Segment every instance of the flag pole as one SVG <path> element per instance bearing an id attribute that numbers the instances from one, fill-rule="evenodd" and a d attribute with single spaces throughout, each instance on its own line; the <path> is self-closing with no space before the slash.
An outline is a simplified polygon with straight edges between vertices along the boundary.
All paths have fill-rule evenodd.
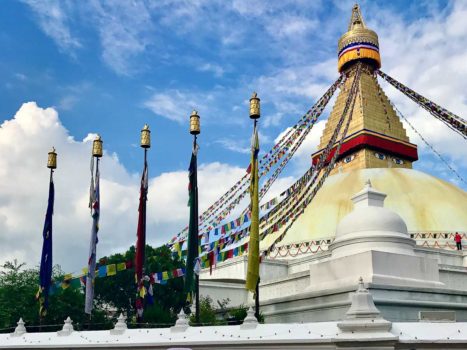
<path id="1" fill-rule="evenodd" d="M 200 323 L 199 272 L 195 272 L 195 261 L 199 255 L 199 228 L 198 195 L 197 172 L 197 151 L 198 153 L 197 137 L 200 133 L 200 118 L 196 110 L 193 110 L 190 116 L 190 134 L 193 135 L 193 147 L 189 170 L 189 192 L 190 214 L 188 238 L 188 243 L 187 266 L 186 268 L 187 274 L 185 278 L 185 289 L 188 294 L 194 292 L 195 296 L 195 322 L 198 326 Z M 194 276 L 194 289 L 193 286 L 193 274 Z"/>
<path id="2" fill-rule="evenodd" d="M 254 126 L 251 145 L 251 161 L 249 169 L 250 175 L 250 207 L 251 213 L 250 234 L 248 248 L 248 262 L 246 282 L 246 289 L 254 294 L 255 308 L 255 317 L 259 320 L 260 309 L 259 296 L 259 287 L 260 275 L 259 268 L 260 264 L 259 247 L 259 186 L 258 161 L 259 143 L 257 126 L 260 115 L 260 100 L 255 91 L 250 99 L 249 117 L 254 121 Z"/>
<path id="3" fill-rule="evenodd" d="M 255 300 L 255 316 L 258 321 L 259 321 L 260 309 L 259 295 L 259 291 L 260 277 L 258 272 L 258 276 L 255 289 L 255 296 L 254 294 Z M 255 129 L 256 131 L 257 123 L 258 118 L 254 119 L 254 131 Z"/>
<path id="4" fill-rule="evenodd" d="M 39 331 L 42 331 L 42 323 L 48 308 L 48 303 L 49 291 L 51 283 L 53 263 L 52 262 L 52 221 L 54 202 L 54 194 L 53 173 L 57 166 L 57 154 L 54 147 L 48 154 L 47 166 L 50 170 L 48 202 L 43 231 L 43 244 L 41 258 L 39 280 L 39 288 L 35 298 L 39 301 Z"/>
<path id="5" fill-rule="evenodd" d="M 140 194 L 139 212 L 137 232 L 136 252 L 135 257 L 135 278 L 137 293 L 135 301 L 135 305 L 137 322 L 141 323 L 143 320 L 144 304 L 145 292 L 145 288 L 143 284 L 143 278 L 145 262 L 146 229 L 146 207 L 148 184 L 147 153 L 148 150 L 151 146 L 150 131 L 149 127 L 146 123 L 141 131 L 141 140 L 140 145 L 144 150 L 144 167 L 141 181 Z"/>
<path id="6" fill-rule="evenodd" d="M 196 298 L 195 313 L 195 320 L 196 324 L 200 325 L 200 308 L 199 287 L 199 274 L 195 274 L 195 294 Z M 194 204 L 196 209 L 195 208 L 196 215 L 195 213 L 196 221 L 196 227 L 198 227 L 198 189 L 196 185 L 195 192 L 196 199 Z M 194 149 L 197 149 L 197 136 L 198 135 L 194 134 L 194 138 L 193 145 Z M 198 229 L 196 233 L 197 234 L 199 240 L 199 234 Z M 199 246 L 199 242 L 197 242 L 197 246 Z M 196 174 L 197 172 L 197 166 L 196 168 Z M 197 177 L 197 174 L 194 175 Z"/>
<path id="7" fill-rule="evenodd" d="M 100 210 L 100 178 L 99 163 L 100 159 L 103 155 L 103 142 L 100 136 L 98 134 L 93 141 L 91 159 L 91 167 L 90 165 L 91 175 L 90 193 L 89 206 L 92 219 L 92 223 L 90 243 L 86 280 L 85 303 L 85 313 L 88 314 L 90 324 L 91 324 L 94 295 L 94 285 L 96 266 L 98 237 Z M 91 326 L 89 323 L 89 330 Z"/>

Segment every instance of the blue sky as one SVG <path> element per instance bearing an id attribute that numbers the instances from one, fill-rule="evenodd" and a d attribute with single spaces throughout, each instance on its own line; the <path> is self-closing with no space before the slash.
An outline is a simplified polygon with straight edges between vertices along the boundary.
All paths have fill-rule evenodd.
<path id="1" fill-rule="evenodd" d="M 139 171 L 141 151 L 136 147 L 141 126 L 148 122 L 153 132 L 152 167 L 155 173 L 185 166 L 190 139 L 186 131 L 187 119 L 193 106 L 199 110 L 203 124 L 201 159 L 207 162 L 225 159 L 234 164 L 243 164 L 247 161 L 244 154 L 229 150 L 227 141 L 243 139 L 238 147 L 246 149 L 250 128 L 245 102 L 253 89 L 259 89 L 257 81 L 278 74 L 284 68 L 317 64 L 331 60 L 329 70 L 316 76 L 299 78 L 319 85 L 319 89 L 311 94 L 305 92 L 292 94 L 285 91 L 281 99 L 294 106 L 281 110 L 274 105 L 274 95 L 263 97 L 264 120 L 276 113 L 283 115 L 280 122 L 262 128 L 264 148 L 286 127 L 294 122 L 337 75 L 334 62 L 336 41 L 347 25 L 351 3 L 335 5 L 331 2 L 274 2 L 270 6 L 266 2 L 253 6 L 245 2 L 204 2 L 198 1 L 116 2 L 30 1 L 20 2 L 8 0 L 2 2 L 0 18 L 0 45 L 4 48 L 0 68 L 4 81 L 1 87 L 0 114 L 2 120 L 9 119 L 24 101 L 35 101 L 42 107 L 54 106 L 60 114 L 60 120 L 76 139 L 82 139 L 90 132 L 101 133 L 107 150 L 117 153 L 122 163 L 132 171 Z M 406 6 L 404 1 L 390 5 L 389 11 L 402 11 L 408 21 L 430 14 L 428 6 Z M 157 114 L 144 106 L 156 94 L 167 95 L 174 104 L 173 110 L 160 105 Z M 367 9 L 384 3 L 361 4 L 366 18 L 371 21 L 371 13 Z M 120 46 L 114 42 L 124 37 Z"/>
<path id="2" fill-rule="evenodd" d="M 122 204 L 136 187 L 142 164 L 142 150 L 138 147 L 140 130 L 146 122 L 151 128 L 150 173 L 155 185 L 173 189 L 179 186 L 180 203 L 186 203 L 186 169 L 189 161 L 191 137 L 188 133 L 188 117 L 193 107 L 200 112 L 202 125 L 200 160 L 207 174 L 216 174 L 225 180 L 203 198 L 206 206 L 247 167 L 251 123 L 248 117 L 248 97 L 256 90 L 262 99 L 261 138 L 262 150 L 268 150 L 281 132 L 295 123 L 337 77 L 336 47 L 339 36 L 346 31 L 353 1 L 257 1 L 253 4 L 247 0 L 139 1 L 75 1 L 3 0 L 0 4 L 0 119 L 13 125 L 15 113 L 33 116 L 26 123 L 33 125 L 43 119 L 40 130 L 46 135 L 14 139 L 3 125 L 5 139 L 15 143 L 32 142 L 31 153 L 14 152 L 19 157 L 39 157 L 26 162 L 32 164 L 30 168 L 15 159 L 5 163 L 13 177 L 16 172 L 34 173 L 42 158 L 54 141 L 63 165 L 81 162 L 86 171 L 89 152 L 88 134 L 99 133 L 112 160 L 107 161 L 109 187 L 126 194 L 114 199 Z M 367 25 L 379 34 L 384 71 L 464 118 L 467 113 L 466 88 L 467 32 L 463 23 L 467 9 L 464 1 L 361 1 L 360 5 Z M 466 148 L 463 140 L 391 88 L 382 84 L 388 96 L 463 177 L 467 179 Z M 417 168 L 467 188 L 420 143 L 409 130 L 413 142 L 419 144 L 420 161 L 415 164 Z M 288 169 L 283 186 L 305 171 L 318 140 L 322 124 L 312 134 Z M 168 222 L 155 214 L 154 229 L 165 232 L 153 243 L 161 242 L 183 225 L 187 213 L 183 212 Z M 71 210 L 85 200 L 87 173 L 83 172 L 83 192 L 69 197 Z M 105 253 L 127 246 L 133 239 L 133 233 L 127 238 L 122 232 L 118 243 L 102 248 Z M 38 216 L 43 210 L 45 188 L 37 191 L 37 203 L 31 203 L 31 212 Z M 61 170 L 64 190 L 68 189 L 75 173 L 70 166 L 68 170 Z M 129 230 L 133 231 L 132 200 L 128 199 Z M 85 210 L 77 215 L 83 228 L 89 222 Z M 181 173 L 180 181 L 168 184 L 163 180 Z M 29 250 L 15 247 L 17 256 L 26 257 Z M 7 222 L 5 232 L 14 232 L 15 225 Z M 15 201 L 4 193 L 0 203 Z M 37 103 L 19 112 L 25 102 Z M 158 193 L 159 197 L 169 198 L 171 193 Z"/>

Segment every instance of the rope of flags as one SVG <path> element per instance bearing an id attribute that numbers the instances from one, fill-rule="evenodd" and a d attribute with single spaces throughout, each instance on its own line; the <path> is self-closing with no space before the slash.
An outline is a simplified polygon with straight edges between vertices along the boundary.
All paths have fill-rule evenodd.
<path id="1" fill-rule="evenodd" d="M 244 224 L 249 222 L 251 218 L 251 213 L 248 211 L 239 217 L 216 228 L 204 232 L 199 235 L 200 239 L 204 239 L 211 243 L 210 250 L 211 250 L 217 247 L 216 242 L 210 241 L 210 236 L 214 235 L 218 240 L 223 239 L 229 240 L 230 235 L 225 235 L 232 230 L 236 229 Z M 260 207 L 263 210 L 268 210 L 281 202 L 281 197 L 287 197 L 303 187 L 308 181 L 311 175 L 311 169 L 290 187 L 286 191 L 282 192 L 279 196 L 272 199 Z M 328 90 L 324 97 L 319 100 L 316 106 L 317 112 L 313 116 L 311 124 L 313 126 L 326 106 L 341 79 L 338 79 L 334 85 Z M 300 143 L 296 143 L 288 156 L 289 160 L 309 132 L 305 132 L 300 139 Z M 241 239 L 244 233 L 244 230 L 234 233 L 231 242 L 236 242 Z M 173 248 L 176 252 L 181 250 L 181 245 L 185 240 L 181 239 L 178 241 L 173 243 Z M 237 204 L 247 192 L 246 190 L 232 205 Z M 279 169 L 273 175 L 276 179 L 282 169 Z M 263 221 L 268 218 L 268 213 L 263 217 Z M 285 166 L 285 160 L 281 164 L 282 168 Z M 263 186 L 261 193 L 264 193 L 268 190 L 262 191 L 265 189 Z M 225 210 L 229 212 L 230 206 Z"/>
<path id="2" fill-rule="evenodd" d="M 83 268 L 83 273 L 78 276 L 74 276 L 71 274 L 65 274 L 63 279 L 50 284 L 49 295 L 53 295 L 59 291 L 70 287 L 75 288 L 85 288 L 86 284 L 86 277 L 88 273 L 87 268 Z M 116 263 L 98 266 L 95 272 L 95 278 L 102 278 L 114 276 L 118 273 L 129 269 L 133 269 L 133 264 L 130 260 L 125 262 Z M 148 275 L 151 276 L 155 283 L 164 284 L 171 279 L 181 277 L 185 275 L 185 268 L 175 268 L 177 269 L 155 272 Z"/>
<path id="3" fill-rule="evenodd" d="M 260 195 L 261 199 L 269 189 L 280 174 L 289 161 L 301 145 L 321 115 L 336 90 L 345 80 L 342 74 L 331 86 L 312 108 L 308 111 L 306 115 L 310 116 L 308 123 L 302 124 L 299 128 L 300 132 L 296 134 L 300 136 L 298 140 L 273 174 L 268 180 L 261 190 Z"/>
<path id="4" fill-rule="evenodd" d="M 377 70 L 377 73 L 385 80 L 420 106 L 426 110 L 436 118 L 442 121 L 452 129 L 457 132 L 462 136 L 467 139 L 467 121 L 458 116 L 435 103 L 414 91 L 403 84 L 397 81 L 380 70 Z"/>
<path id="5" fill-rule="evenodd" d="M 416 133 L 418 136 L 433 153 L 443 162 L 446 166 L 459 180 L 465 184 L 467 184 L 467 182 L 456 169 L 454 169 L 444 157 L 424 138 L 421 134 L 412 124 L 399 110 L 393 103 L 392 105 L 393 107 L 396 111 L 399 116 L 407 123 L 414 133 Z"/>
<path id="6" fill-rule="evenodd" d="M 381 71 L 376 71 L 379 75 L 422 107 L 460 133 L 465 137 L 467 131 L 466 122 L 460 117 L 450 112 L 415 92 L 401 83 L 390 77 Z M 261 168 L 261 176 L 265 175 L 269 169 L 277 163 L 290 149 L 295 141 L 301 134 L 301 130 L 310 130 L 306 126 L 307 122 L 314 116 L 310 113 L 315 108 L 312 108 L 291 128 L 287 131 L 281 139 L 264 155 L 260 161 Z M 247 192 L 248 174 L 245 174 L 239 181 L 206 211 L 200 218 L 204 219 L 213 212 L 218 212 L 222 205 L 232 201 L 213 221 L 207 223 L 202 221 L 203 231 L 208 230 L 212 230 L 215 223 L 220 221 L 227 216 L 234 207 L 243 199 Z M 261 196 L 265 193 L 282 169 L 282 162 L 276 171 L 263 187 L 261 191 Z M 326 94 L 332 94 L 337 87 L 346 78 L 340 77 L 321 99 L 326 98 Z M 186 229 L 172 239 L 171 243 L 175 242 Z M 243 189 L 238 197 L 234 200 L 235 196 Z M 223 226 L 228 230 L 229 225 Z M 280 201 L 275 200 L 275 205 Z M 284 160 L 284 166 L 288 160 Z M 290 189 L 290 192 L 294 193 L 296 192 Z M 270 208 L 272 204 L 268 204 Z"/>
<path id="7" fill-rule="evenodd" d="M 284 143 L 283 148 L 278 151 L 275 156 L 272 156 L 267 165 L 260 173 L 260 177 L 264 176 L 287 152 L 287 155 L 276 169 L 273 174 L 262 187 L 259 195 L 260 199 L 263 198 L 266 193 L 278 177 L 284 168 L 300 146 L 322 113 L 327 104 L 337 88 L 341 85 L 345 78 L 344 76 L 340 76 L 310 110 L 308 110 L 298 123 L 294 127 L 294 132 L 288 140 L 284 139 Z M 247 194 L 246 188 L 245 190 L 236 201 L 223 212 L 220 218 L 223 219 L 243 198 Z M 264 160 L 267 156 L 261 158 Z"/>
<path id="8" fill-rule="evenodd" d="M 285 166 L 299 147 L 321 114 L 325 107 L 337 88 L 344 81 L 345 77 L 341 75 L 320 99 L 281 139 L 261 160 L 261 176 L 264 176 L 286 153 L 287 156 L 261 190 L 260 195 L 261 199 L 279 175 Z M 232 209 L 236 207 L 248 192 L 248 186 L 249 181 L 247 173 L 228 191 L 206 211 L 199 218 L 205 221 L 199 221 L 203 226 L 200 231 L 210 231 L 230 213 Z M 213 219 L 206 223 L 207 215 L 213 215 L 219 211 L 225 203 L 230 203 L 228 202 L 233 201 L 226 207 Z M 181 240 L 188 230 L 185 228 L 171 240 L 171 243 Z M 268 157 L 268 164 L 264 164 Z M 298 137 L 299 141 L 293 144 Z"/>
<path id="9" fill-rule="evenodd" d="M 201 242 L 203 242 L 200 247 L 200 254 L 206 253 L 203 255 L 203 266 L 206 266 L 206 261 L 212 261 L 213 258 L 209 259 L 208 257 L 216 256 L 223 261 L 223 257 L 237 256 L 235 248 L 222 253 L 223 249 L 228 246 L 237 242 L 248 236 L 249 227 L 246 227 L 239 231 L 238 227 L 249 221 L 251 213 L 247 212 L 239 218 L 229 222 L 213 230 L 200 234 Z M 261 207 L 262 209 L 266 208 L 268 209 L 280 203 L 280 196 L 289 196 L 296 192 L 309 182 L 312 173 L 312 169 L 310 169 L 288 189 L 281 193 L 279 197 L 274 198 Z M 306 115 L 312 115 L 311 124 L 314 124 L 337 88 L 342 82 L 344 78 L 340 77 L 328 90 L 312 109 Z M 183 240 L 179 240 L 178 242 L 174 242 L 172 247 L 181 257 L 183 253 L 182 248 Z M 269 233 L 280 229 L 288 220 L 281 220 L 272 227 Z M 301 143 L 308 133 L 304 133 L 300 139 Z M 210 237 L 211 232 L 214 234 L 215 238 L 213 241 Z M 263 222 L 268 218 L 268 214 L 263 216 Z M 300 145 L 296 144 L 293 153 Z M 233 232 L 227 233 L 235 228 L 237 230 Z M 335 141 L 334 137 L 332 141 L 331 146 Z M 326 156 L 330 152 L 324 152 Z M 266 235 L 263 233 L 261 239 Z M 240 247 L 246 247 L 244 244 Z M 311 113 L 315 110 L 315 114 Z M 239 201 L 242 197 L 236 200 Z"/>
<path id="10" fill-rule="evenodd" d="M 287 226 L 278 238 L 276 238 L 269 248 L 262 253 L 267 256 L 285 236 L 288 231 L 296 220 L 304 211 L 307 206 L 313 199 L 324 183 L 324 182 L 333 168 L 339 154 L 341 146 L 347 134 L 352 116 L 358 89 L 358 83 L 361 73 L 361 64 L 358 64 L 356 68 L 356 73 L 341 117 L 325 150 L 321 155 L 317 167 L 317 176 L 313 178 L 311 185 L 307 189 L 300 197 L 298 204 L 303 200 L 301 204 L 295 206 L 287 211 L 284 218 L 283 218 L 275 223 L 283 223 L 283 226 L 289 222 Z M 344 130 L 332 158 L 315 187 L 313 185 L 321 172 L 325 163 L 341 129 L 347 113 L 348 117 Z M 266 230 L 265 234 L 269 234 L 269 231 L 274 232 L 274 224 Z M 311 193 L 307 194 L 311 189 Z"/>
<path id="11" fill-rule="evenodd" d="M 261 241 L 268 234 L 279 231 L 285 225 L 290 221 L 291 222 L 286 229 L 287 230 L 313 198 L 324 182 L 325 176 L 326 178 L 333 167 L 339 153 L 340 147 L 347 133 L 350 123 L 355 101 L 356 92 L 358 88 L 357 82 L 360 75 L 360 67 L 357 71 L 357 75 L 352 85 L 351 92 L 347 101 L 341 118 L 325 150 L 321 156 L 317 168 L 319 173 L 324 165 L 332 147 L 335 143 L 346 116 L 350 109 L 349 116 L 345 127 L 344 132 L 331 161 L 327 167 L 327 171 L 314 189 L 312 185 L 308 188 L 313 188 L 311 196 L 304 203 L 296 207 L 300 210 L 295 210 L 282 217 L 261 234 Z M 210 250 L 204 254 L 200 256 L 201 262 L 201 266 L 205 268 L 209 267 L 211 272 L 216 263 L 241 255 L 248 250 L 249 241 L 234 248 L 227 249 L 231 243 L 224 246 L 219 244 L 214 246 L 209 246 Z M 274 249 L 276 244 L 282 240 L 286 233 L 283 233 L 269 248 L 261 253 L 261 257 L 267 255 Z M 245 229 L 241 231 L 244 235 L 240 238 L 248 237 L 249 230 Z M 307 192 L 300 197 L 301 200 Z M 318 177 L 315 176 L 313 182 Z"/>

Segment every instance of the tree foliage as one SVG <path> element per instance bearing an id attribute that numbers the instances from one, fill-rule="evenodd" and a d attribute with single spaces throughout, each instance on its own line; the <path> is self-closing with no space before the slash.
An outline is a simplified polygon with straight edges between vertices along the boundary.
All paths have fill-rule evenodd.
<path id="1" fill-rule="evenodd" d="M 26 268 L 24 264 L 14 261 L 5 263 L 0 273 L 0 330 L 9 331 L 16 326 L 16 322 L 22 317 L 29 329 L 35 331 L 47 331 L 59 329 L 69 315 L 77 328 L 86 329 L 107 329 L 111 327 L 119 313 L 127 315 L 130 323 L 135 312 L 135 306 L 136 288 L 134 270 L 130 269 L 118 272 L 115 276 L 111 276 L 104 278 L 95 278 L 95 294 L 93 314 L 91 320 L 84 312 L 84 289 L 68 287 L 57 291 L 49 297 L 49 308 L 46 316 L 40 321 L 39 314 L 39 305 L 35 297 L 38 290 L 39 272 L 38 268 Z M 153 325 L 173 325 L 177 314 L 185 303 L 186 297 L 183 292 L 183 278 L 173 278 L 162 284 L 154 284 L 154 305 L 145 305 L 144 322 Z M 146 256 L 145 273 L 169 271 L 185 266 L 177 255 L 173 255 L 169 248 L 164 246 L 157 248 L 146 245 Z M 116 254 L 99 259 L 101 264 L 111 264 L 134 260 L 135 249 L 132 245 L 124 254 Z M 65 274 L 58 265 L 53 268 L 53 281 L 63 280 Z M 38 328 L 41 322 L 43 327 Z"/>
<path id="2" fill-rule="evenodd" d="M 84 290 L 80 288 L 73 288 L 68 283 L 67 288 L 61 288 L 49 297 L 49 308 L 46 317 L 39 320 L 39 306 L 35 296 L 38 290 L 39 268 L 28 268 L 23 264 L 14 261 L 5 263 L 0 271 L 0 331 L 11 332 L 21 316 L 31 331 L 53 331 L 61 328 L 65 319 L 69 316 L 77 329 L 110 329 L 120 313 L 127 315 L 130 327 L 143 326 L 134 324 L 136 289 L 134 268 L 119 271 L 116 275 L 103 278 L 95 278 L 95 293 L 93 314 L 91 320 L 84 312 Z M 149 327 L 173 325 L 179 312 L 186 304 L 186 296 L 184 292 L 183 278 L 173 278 L 162 284 L 154 284 L 154 304 L 145 306 L 143 320 Z M 228 307 L 229 299 L 218 301 L 216 306 L 210 297 L 201 297 L 200 304 L 200 324 L 223 324 L 242 321 L 246 314 L 246 307 L 235 309 Z M 146 252 L 145 275 L 154 272 L 171 271 L 175 269 L 184 267 L 184 262 L 166 246 L 156 248 L 146 245 Z M 100 264 L 115 264 L 134 261 L 135 249 L 133 245 L 126 252 L 112 255 L 100 259 Z M 64 277 L 64 273 L 57 264 L 53 270 L 53 281 L 61 281 Z M 191 320 L 194 325 L 193 314 Z"/>
<path id="3" fill-rule="evenodd" d="M 96 286 L 95 290 L 96 302 L 100 308 L 107 307 L 131 316 L 135 314 L 135 305 L 136 291 L 135 276 L 133 268 L 119 272 L 116 276 L 100 279 L 96 279 Z M 154 305 L 145 305 L 144 318 L 144 322 L 154 324 L 173 324 L 177 313 L 185 303 L 186 298 L 183 293 L 183 278 L 174 278 L 169 280 L 164 284 L 154 284 Z M 177 255 L 174 255 L 168 247 L 164 246 L 156 248 L 146 245 L 145 257 L 146 255 L 145 272 L 147 274 L 154 272 L 171 271 L 175 269 L 184 267 L 184 264 Z M 101 259 L 102 263 L 109 264 L 118 263 L 124 261 L 134 261 L 135 249 L 133 245 L 128 251 L 123 254 L 115 254 Z"/>
<path id="4" fill-rule="evenodd" d="M 39 280 L 39 272 L 38 268 L 25 269 L 25 264 L 18 264 L 16 260 L 12 262 L 7 262 L 3 265 L 3 269 L 0 273 L 0 328 L 9 331 L 15 326 L 20 316 L 32 330 L 38 330 L 41 323 L 44 325 L 55 325 L 52 330 L 59 328 L 68 315 L 78 325 L 87 322 L 86 318 L 83 311 L 84 299 L 84 295 L 80 290 L 69 287 L 59 292 L 49 296 L 49 309 L 46 316 L 41 321 L 39 317 L 39 305 L 35 297 L 38 290 Z M 97 324 L 108 322 L 104 314 L 101 310 L 96 310 L 93 316 Z M 62 280 L 64 275 L 59 266 L 55 266 L 53 270 L 53 280 Z M 42 326 L 44 331 L 52 329 Z"/>

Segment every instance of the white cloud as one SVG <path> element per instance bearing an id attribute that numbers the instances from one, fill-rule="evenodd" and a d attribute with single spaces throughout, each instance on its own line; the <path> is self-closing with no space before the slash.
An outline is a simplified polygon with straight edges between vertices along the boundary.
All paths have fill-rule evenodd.
<path id="1" fill-rule="evenodd" d="M 197 110 L 200 115 L 204 117 L 203 113 L 207 108 L 206 103 L 213 100 L 213 95 L 209 94 L 205 95 L 196 93 L 186 92 L 182 92 L 178 90 L 170 90 L 163 92 L 155 92 L 148 100 L 143 103 L 143 106 L 147 108 L 157 115 L 182 124 L 188 120 L 189 116 L 193 109 Z"/>
<path id="2" fill-rule="evenodd" d="M 78 101 L 79 100 L 77 96 L 73 95 L 66 95 L 60 99 L 58 104 L 57 107 L 60 110 L 70 110 L 75 106 Z"/>
<path id="3" fill-rule="evenodd" d="M 308 18 L 299 16 L 291 15 L 283 15 L 272 19 L 266 23 L 266 30 L 271 36 L 277 40 L 291 40 L 295 41 L 299 40 L 303 40 L 303 37 L 308 34 L 311 30 L 316 28 L 318 24 L 318 20 L 312 20 Z"/>
<path id="4" fill-rule="evenodd" d="M 28 78 L 25 74 L 21 73 L 15 73 L 15 77 L 19 80 L 22 81 L 26 81 Z"/>
<path id="5" fill-rule="evenodd" d="M 75 49 L 80 48 L 82 45 L 79 39 L 71 34 L 69 23 L 69 3 L 64 1 L 50 0 L 21 0 L 29 5 L 34 12 L 41 28 L 47 35 L 51 37 L 61 50 L 66 52 L 73 53 Z"/>
<path id="6" fill-rule="evenodd" d="M 460 116 L 467 116 L 467 101 L 461 93 L 467 89 L 467 67 L 465 63 L 467 59 L 467 30 L 464 24 L 464 20 L 467 15 L 467 3 L 456 0 L 442 18 L 439 11 L 411 23 L 403 22 L 399 15 L 386 11 L 376 18 L 369 24 L 379 34 L 383 65 L 382 70 L 421 94 Z M 454 161 L 462 168 L 467 169 L 465 140 L 406 97 L 387 84 L 382 83 L 384 89 L 389 97 L 422 135 L 439 151 L 446 157 Z M 408 134 L 412 141 L 418 144 L 421 152 L 421 159 L 418 164 L 422 163 L 427 154 L 431 154 L 420 139 L 410 128 L 406 127 Z"/>
<path id="7" fill-rule="evenodd" d="M 41 109 L 33 101 L 22 105 L 14 117 L 0 125 L 0 263 L 15 258 L 33 265 L 39 264 L 44 214 L 46 210 L 49 172 L 46 167 L 47 153 L 52 146 L 56 147 L 58 155 L 58 165 L 54 177 L 56 191 L 54 221 L 54 262 L 61 265 L 68 271 L 77 271 L 86 264 L 91 224 L 88 203 L 90 172 L 89 167 L 91 143 L 96 134 L 90 134 L 82 141 L 75 141 L 61 123 L 57 113 L 53 108 Z M 105 152 L 101 165 L 101 216 L 98 251 L 99 256 L 127 249 L 135 241 L 139 192 L 139 174 L 130 174 L 114 155 Z M 150 179 L 147 234 L 148 242 L 155 245 L 164 243 L 187 223 L 189 213 L 187 205 L 187 193 L 188 173 L 184 170 L 164 173 Z M 244 173 L 244 169 L 220 163 L 200 164 L 199 171 L 200 200 L 200 210 L 205 209 Z"/>
<path id="8" fill-rule="evenodd" d="M 224 75 L 225 71 L 223 67 L 217 64 L 213 63 L 205 63 L 201 65 L 196 68 L 200 71 L 212 72 L 216 77 L 221 77 Z"/>
<path id="9" fill-rule="evenodd" d="M 251 148 L 244 143 L 243 141 L 241 145 L 238 140 L 231 139 L 225 138 L 221 138 L 223 139 L 216 140 L 215 143 L 219 144 L 224 148 L 230 151 L 231 151 L 243 154 L 248 154 L 251 152 Z"/>
<path id="10" fill-rule="evenodd" d="M 130 75 L 142 69 L 132 62 L 137 57 L 146 51 L 152 40 L 152 35 L 154 35 L 154 27 L 149 10 L 144 2 L 140 1 L 129 1 L 101 2 L 96 0 L 91 2 L 90 13 L 94 21 L 94 24 L 99 33 L 102 47 L 102 58 L 117 74 L 124 75 Z"/>

